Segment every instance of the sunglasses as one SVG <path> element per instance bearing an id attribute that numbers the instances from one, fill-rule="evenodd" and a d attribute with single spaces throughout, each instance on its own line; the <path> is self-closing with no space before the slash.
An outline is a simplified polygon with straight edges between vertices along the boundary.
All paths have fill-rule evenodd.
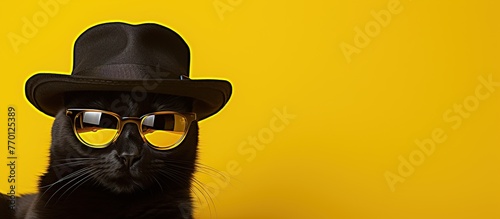
<path id="1" fill-rule="evenodd" d="M 151 113 L 138 117 L 123 117 L 113 112 L 94 109 L 66 109 L 66 115 L 72 119 L 74 132 L 78 139 L 84 144 L 93 148 L 104 148 L 115 142 L 118 138 L 126 123 L 133 123 L 137 125 L 143 140 L 155 149 L 160 150 L 168 150 L 176 147 L 183 141 L 187 134 L 192 121 L 196 120 L 196 113 L 182 113 L 170 111 L 164 111 Z"/>

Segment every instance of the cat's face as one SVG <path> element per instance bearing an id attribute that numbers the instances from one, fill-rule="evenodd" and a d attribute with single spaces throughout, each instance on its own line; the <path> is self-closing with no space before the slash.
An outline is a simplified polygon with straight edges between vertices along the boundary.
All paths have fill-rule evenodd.
<path id="1" fill-rule="evenodd" d="M 82 143 L 74 134 L 72 121 L 62 110 L 56 117 L 52 130 L 51 163 L 52 168 L 63 173 L 58 177 L 63 178 L 69 176 L 81 184 L 94 185 L 114 193 L 130 193 L 149 190 L 154 191 L 173 189 L 188 189 L 194 171 L 197 153 L 198 133 L 197 121 L 193 121 L 185 138 L 182 143 L 173 149 L 161 151 L 155 149 L 143 140 L 136 124 L 128 123 L 124 126 L 121 133 L 115 142 L 104 148 L 92 148 Z M 66 108 L 97 109 L 114 112 L 123 117 L 139 117 L 145 114 L 162 111 L 191 112 L 193 102 L 188 98 L 151 94 L 140 96 L 135 96 L 130 93 L 109 92 L 105 93 L 88 92 L 66 94 Z"/>

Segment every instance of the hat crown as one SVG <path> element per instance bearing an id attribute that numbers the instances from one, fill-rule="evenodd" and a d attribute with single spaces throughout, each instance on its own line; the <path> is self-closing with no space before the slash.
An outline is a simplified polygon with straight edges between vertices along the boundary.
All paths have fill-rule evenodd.
<path id="1" fill-rule="evenodd" d="M 72 75 L 115 79 L 143 79 L 150 78 L 179 79 L 181 75 L 189 76 L 190 54 L 189 48 L 185 41 L 174 31 L 166 27 L 156 24 L 151 23 L 136 25 L 117 22 L 113 23 L 107 23 L 95 26 L 82 33 L 75 43 L 74 50 L 74 62 Z"/>
<path id="2" fill-rule="evenodd" d="M 86 92 L 91 91 L 108 92 L 112 91 L 132 93 L 131 95 L 153 93 L 187 97 L 193 100 L 192 112 L 196 112 L 198 120 L 205 119 L 221 110 L 228 101 L 232 92 L 231 83 L 225 80 L 211 79 L 189 79 L 190 52 L 187 44 L 177 33 L 170 29 L 160 25 L 151 23 L 136 25 L 115 22 L 96 25 L 83 32 L 75 42 L 73 70 L 71 75 L 64 74 L 42 73 L 35 74 L 26 81 L 25 91 L 27 99 L 40 111 L 50 116 L 54 116 L 65 108 L 64 95 L 69 92 Z"/>

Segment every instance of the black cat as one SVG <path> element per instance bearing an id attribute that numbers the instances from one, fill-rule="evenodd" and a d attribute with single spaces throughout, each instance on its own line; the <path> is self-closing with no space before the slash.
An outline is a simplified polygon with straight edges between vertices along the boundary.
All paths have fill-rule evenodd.
<path id="1" fill-rule="evenodd" d="M 104 148 L 91 148 L 80 142 L 73 132 L 71 120 L 62 108 L 55 118 L 52 129 L 52 141 L 50 151 L 50 163 L 46 174 L 42 176 L 39 182 L 39 193 L 23 196 L 17 200 L 17 209 L 11 218 L 48 219 L 74 219 L 151 218 L 192 218 L 193 207 L 190 188 L 196 166 L 198 137 L 198 123 L 193 121 L 185 138 L 179 146 L 169 150 L 156 150 L 143 140 L 136 125 L 132 123 L 126 124 L 115 142 Z M 154 94 L 149 94 L 137 100 L 130 93 L 108 92 L 104 93 L 92 92 L 82 92 L 80 93 L 68 93 L 65 97 L 65 107 L 70 108 L 98 109 L 114 112 L 123 117 L 139 117 L 148 113 L 162 111 L 192 112 L 192 98 Z M 2 197 L 0 201 L 3 219 L 9 217 L 4 210 L 9 197 Z"/>

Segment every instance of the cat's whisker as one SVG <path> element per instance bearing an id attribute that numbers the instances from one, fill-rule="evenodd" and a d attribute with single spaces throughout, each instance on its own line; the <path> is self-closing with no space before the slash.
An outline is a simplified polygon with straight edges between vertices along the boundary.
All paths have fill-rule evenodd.
<path id="1" fill-rule="evenodd" d="M 201 163 L 197 161 L 193 164 L 197 167 L 199 167 L 214 171 L 215 172 L 220 172 L 219 170 L 215 168 L 205 164 Z M 192 162 L 191 161 L 175 160 L 169 160 L 166 162 L 173 162 L 183 164 L 192 164 Z"/>
<path id="2" fill-rule="evenodd" d="M 60 190 L 69 185 L 74 181 L 77 180 L 83 176 L 83 177 L 90 172 L 90 170 L 86 170 L 88 171 L 83 172 L 64 184 L 60 187 L 53 193 L 52 194 L 46 202 L 45 206 L 50 203 L 50 201 Z M 57 202 L 59 199 L 55 202 L 57 203 Z M 60 195 L 59 198 L 61 197 Z"/>
<path id="3" fill-rule="evenodd" d="M 70 166 L 75 166 L 87 164 L 90 162 L 86 161 L 73 161 L 75 162 L 70 162 L 62 163 L 55 165 L 50 165 L 53 167 Z"/>
<path id="4" fill-rule="evenodd" d="M 171 173 L 167 172 L 165 171 L 167 170 L 160 170 L 157 172 L 164 176 L 168 179 L 179 185 L 182 185 L 183 181 L 180 179 L 174 177 Z"/>
<path id="5" fill-rule="evenodd" d="M 147 191 L 146 190 L 143 185 L 136 183 L 138 182 L 132 181 L 132 183 L 138 187 L 143 191 Z"/>
<path id="6" fill-rule="evenodd" d="M 212 215 L 212 208 L 213 210 L 216 218 L 217 216 L 217 212 L 215 206 L 214 197 L 212 196 L 213 194 L 209 192 L 207 186 L 205 185 L 200 181 L 194 177 L 192 178 L 193 186 L 200 189 L 204 197 L 208 195 L 208 199 L 207 203 L 211 217 Z M 208 202 L 209 201 L 211 202 Z"/>
<path id="7" fill-rule="evenodd" d="M 196 165 L 195 168 L 184 166 L 181 164 L 190 164 L 189 162 L 185 162 L 172 160 L 168 160 L 163 163 L 171 166 L 175 166 L 176 168 L 180 168 L 185 170 L 196 171 Z M 208 175 L 208 172 L 207 173 Z"/>
<path id="8" fill-rule="evenodd" d="M 220 171 L 210 171 L 212 170 L 207 171 L 207 170 L 201 167 L 197 167 L 196 171 L 197 173 L 201 173 L 209 176 L 215 178 L 217 178 L 225 182 L 229 182 L 233 180 L 239 181 L 237 179 L 226 173 L 224 173 Z"/>
<path id="9" fill-rule="evenodd" d="M 205 195 L 202 194 L 202 192 L 199 191 L 199 188 L 192 189 L 195 187 L 189 189 L 192 195 L 193 193 L 196 198 L 197 202 L 200 205 L 198 206 L 203 206 L 204 201 L 201 199 L 199 194 L 201 194 L 201 196 L 202 196 L 205 201 L 205 203 L 208 203 L 208 201 L 205 196 Z"/>
<path id="10" fill-rule="evenodd" d="M 192 179 L 193 184 L 192 184 L 194 189 L 195 188 L 198 192 L 198 193 L 202 195 L 205 201 L 205 202 L 208 206 L 211 217 L 212 217 L 212 209 L 215 213 L 213 214 L 217 215 L 215 205 L 215 203 L 211 194 L 203 183 L 198 180 L 194 177 Z M 183 172 L 179 170 L 177 170 L 173 168 L 168 169 L 172 172 L 167 172 L 164 170 L 159 171 L 164 173 L 162 174 L 172 179 L 179 178 L 176 174 L 183 174 Z M 197 197 L 197 193 L 190 189 Z M 201 205 L 203 205 L 203 202 L 200 202 Z M 180 179 L 179 179 L 175 181 L 180 181 Z"/>
<path id="11" fill-rule="evenodd" d="M 221 171 L 220 171 L 213 167 L 203 164 L 197 162 L 196 164 L 195 162 L 195 169 L 197 172 L 205 174 L 212 177 L 216 177 L 221 179 L 225 181 L 235 180 L 238 181 L 237 179 L 233 177 L 228 174 L 225 174 Z M 172 160 L 167 160 L 169 161 L 165 161 L 165 163 L 168 163 L 177 167 L 188 170 L 192 170 L 193 168 L 186 167 L 178 164 L 190 164 L 190 163 L 186 161 Z"/>
<path id="12" fill-rule="evenodd" d="M 225 180 L 226 181 L 234 180 L 239 181 L 238 179 L 215 168 L 204 164 L 198 163 L 194 164 L 197 168 L 197 170 L 208 170 L 204 172 L 208 174 L 207 175 L 215 176 L 216 175 Z M 211 175 L 211 174 L 215 174 L 215 175 Z M 211 173 L 208 173 L 209 172 Z"/>
<path id="13" fill-rule="evenodd" d="M 214 172 L 218 172 L 216 173 L 222 172 L 217 169 L 211 166 L 197 162 L 196 161 L 195 166 L 200 167 L 213 171 Z"/>
<path id="14" fill-rule="evenodd" d="M 156 182 L 159 186 L 162 192 L 164 192 L 163 188 L 161 184 L 156 178 L 157 177 L 153 176 L 152 177 Z"/>
<path id="15" fill-rule="evenodd" d="M 166 171 L 160 170 L 159 173 L 164 176 L 169 180 L 174 181 L 175 184 L 181 185 L 185 183 L 190 183 L 185 180 L 181 181 L 180 179 L 173 178 L 173 176 L 171 176 L 171 174 Z M 189 187 L 189 191 L 193 194 L 194 194 L 198 202 L 198 203 L 202 203 L 202 201 L 198 194 L 193 188 Z M 166 187 L 169 187 L 169 183 L 168 182 L 164 184 L 168 186 Z"/>
<path id="16" fill-rule="evenodd" d="M 66 159 L 62 159 L 54 160 L 51 161 L 51 165 L 57 165 L 67 163 L 80 162 L 90 162 L 94 160 L 96 160 L 99 158 L 70 158 Z"/>
<path id="17" fill-rule="evenodd" d="M 87 170 L 72 179 L 71 180 L 67 182 L 55 191 L 49 198 L 46 202 L 45 206 L 47 206 L 50 202 L 51 199 L 62 189 L 74 181 L 78 179 L 83 176 L 84 176 L 92 171 L 92 169 L 93 168 L 89 167 L 85 169 Z"/>
<path id="18" fill-rule="evenodd" d="M 199 202 L 200 204 L 201 205 L 203 201 L 202 200 L 197 193 L 193 188 L 189 188 L 189 189 L 192 195 L 193 193 L 196 198 L 198 204 Z"/>
<path id="19" fill-rule="evenodd" d="M 179 185 L 184 185 L 182 184 L 190 183 L 188 181 L 179 179 L 174 175 L 166 171 L 162 170 L 160 170 L 159 173 L 164 176 L 171 181 Z M 189 187 L 189 191 L 196 196 L 196 198 L 198 202 L 201 205 L 204 203 L 198 194 L 201 194 L 205 200 L 205 203 L 209 203 L 207 199 L 203 193 L 199 188 L 195 187 Z M 197 191 L 199 192 L 196 192 Z"/>
<path id="20" fill-rule="evenodd" d="M 183 185 L 190 182 L 188 180 L 184 180 L 176 175 L 166 171 L 167 170 L 160 170 L 157 172 L 164 176 L 169 180 L 178 185 Z M 190 191 L 195 192 L 190 188 L 189 187 Z M 168 186 L 168 183 L 167 184 Z"/>
<path id="21" fill-rule="evenodd" d="M 62 161 L 66 161 L 81 160 L 94 160 L 99 158 L 82 157 L 78 158 L 74 158 L 58 159 L 52 161 L 55 162 Z"/>
<path id="22" fill-rule="evenodd" d="M 232 177 L 228 174 L 225 174 L 220 171 L 219 171 L 214 168 L 210 167 L 206 165 L 200 165 L 196 172 L 198 172 L 206 174 L 211 177 L 219 179 L 231 185 L 231 179 L 236 179 Z M 213 193 L 206 192 L 206 186 L 200 181 L 194 177 L 193 176 L 194 185 L 199 184 L 199 185 L 210 197 L 211 205 L 212 203 L 215 212 L 216 212 L 215 205 L 215 204 L 211 195 Z M 170 166 L 182 169 L 186 169 L 190 170 L 191 168 L 186 167 L 175 164 L 170 164 Z M 209 171 L 199 171 L 201 170 L 199 169 L 203 170 L 203 169 L 208 167 Z M 175 161 L 171 163 L 184 163 L 182 162 L 175 162 Z"/>
<path id="23" fill-rule="evenodd" d="M 49 190 L 52 186 L 61 182 L 65 180 L 73 177 L 73 176 L 78 174 L 83 171 L 90 169 L 92 167 L 87 167 L 80 169 L 61 178 L 55 182 L 54 183 L 39 187 L 41 188 L 45 188 L 50 187 L 46 190 Z"/>
<path id="24" fill-rule="evenodd" d="M 72 193 L 76 191 L 79 187 L 88 181 L 91 180 L 93 175 L 96 175 L 92 173 L 90 174 L 89 175 L 89 176 L 77 186 L 72 190 L 74 191 L 71 191 L 68 195 L 68 197 L 71 196 Z"/>
<path id="25" fill-rule="evenodd" d="M 168 191 L 172 189 L 167 181 L 166 181 L 161 177 L 156 177 L 153 175 L 147 175 L 151 182 L 152 181 L 156 181 L 156 183 L 161 187 L 159 188 L 163 191 L 161 192 L 165 192 L 165 190 L 164 191 L 163 186 L 166 186 L 167 190 L 166 191 Z M 152 178 L 153 180 L 151 180 Z"/>
<path id="26" fill-rule="evenodd" d="M 61 194 L 56 202 L 58 202 L 64 195 L 65 194 L 69 191 L 74 187 L 77 186 L 69 195 L 68 193 L 68 198 L 81 184 L 79 183 L 82 183 L 86 181 L 91 178 L 93 174 L 92 175 L 92 170 L 89 170 L 89 171 L 81 175 L 88 175 L 79 180 L 67 189 Z"/>
<path id="27" fill-rule="evenodd" d="M 40 189 L 47 188 L 42 194 L 42 195 L 38 197 L 37 202 L 38 203 L 45 194 L 55 185 L 66 180 L 71 178 L 80 173 L 85 171 L 85 170 L 89 168 L 84 168 L 77 171 L 67 175 L 55 182 L 51 184 L 45 186 L 41 186 Z"/>

